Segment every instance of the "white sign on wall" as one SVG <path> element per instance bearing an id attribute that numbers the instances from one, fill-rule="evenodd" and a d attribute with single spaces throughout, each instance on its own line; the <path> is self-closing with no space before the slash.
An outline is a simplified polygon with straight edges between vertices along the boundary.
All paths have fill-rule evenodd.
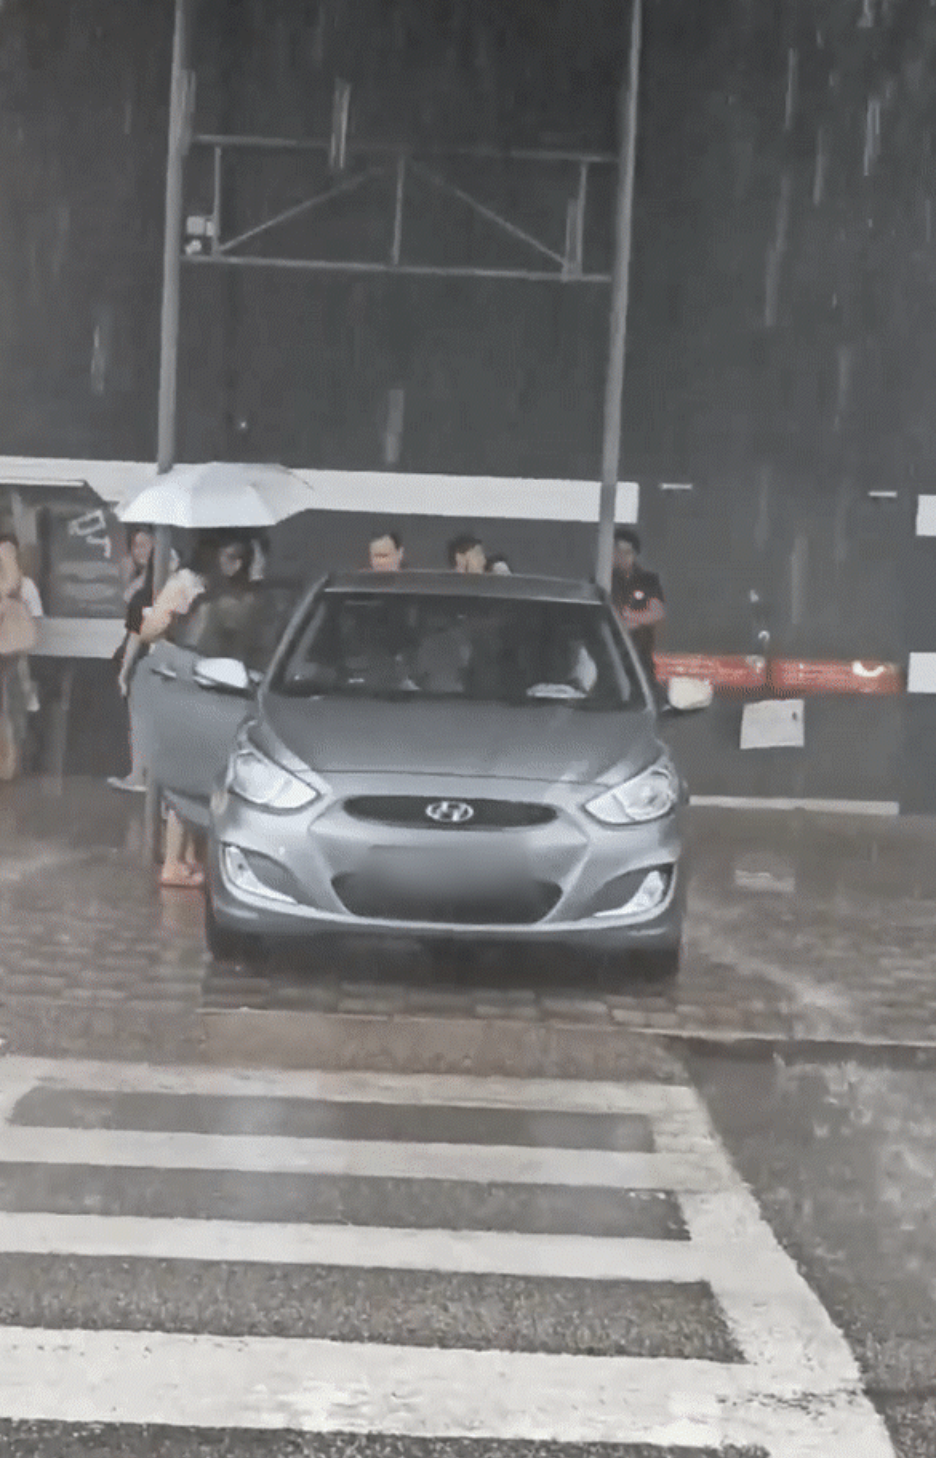
<path id="1" fill-rule="evenodd" d="M 745 705 L 742 713 L 740 749 L 795 748 L 804 748 L 804 699 L 791 699 L 787 700 L 769 700 Z"/>
<path id="2" fill-rule="evenodd" d="M 916 527 L 916 534 L 920 536 L 936 536 L 936 495 L 919 495 L 918 500 Z"/>

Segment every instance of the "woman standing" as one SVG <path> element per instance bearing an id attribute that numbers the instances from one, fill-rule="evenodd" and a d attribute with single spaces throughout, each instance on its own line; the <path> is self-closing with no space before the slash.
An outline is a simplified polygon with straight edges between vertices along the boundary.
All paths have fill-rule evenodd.
<path id="1" fill-rule="evenodd" d="M 123 570 L 126 580 L 124 592 L 124 602 L 129 606 L 135 595 L 144 584 L 145 579 L 151 568 L 155 546 L 155 534 L 149 526 L 134 526 L 129 529 L 128 543 L 128 554 Z"/>
<path id="2" fill-rule="evenodd" d="M 131 768 L 127 778 L 109 777 L 107 782 L 112 788 L 125 791 L 142 792 L 146 789 L 146 756 L 140 726 L 136 724 L 129 698 L 129 685 L 134 666 L 145 649 L 139 636 L 144 612 L 152 605 L 155 539 L 152 531 L 145 527 L 133 527 L 128 542 L 127 582 L 123 598 L 127 605 L 124 640 L 115 657 L 118 669 L 118 685 L 121 696 L 128 704 Z"/>
<path id="3" fill-rule="evenodd" d="M 35 622 L 23 598 L 24 578 L 20 564 L 17 539 L 5 534 L 0 540 L 0 779 L 11 780 L 18 775 L 26 733 L 26 716 L 31 688 L 27 655 L 36 642 Z"/>
<path id="4" fill-rule="evenodd" d="M 251 555 L 248 543 L 241 534 L 222 532 L 204 533 L 197 542 L 190 566 L 174 572 L 140 622 L 139 638 L 142 645 L 150 645 L 165 637 L 171 637 L 176 624 L 190 613 L 198 600 L 208 592 L 222 585 L 247 585 Z M 194 836 L 171 809 L 166 821 L 165 852 L 160 882 L 164 887 L 195 888 L 204 884 L 204 873 L 196 858 Z"/>

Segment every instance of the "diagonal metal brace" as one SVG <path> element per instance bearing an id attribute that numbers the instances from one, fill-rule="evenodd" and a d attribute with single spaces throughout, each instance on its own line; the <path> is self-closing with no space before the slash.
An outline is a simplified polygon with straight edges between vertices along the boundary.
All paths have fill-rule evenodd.
<path id="1" fill-rule="evenodd" d="M 355 190 L 367 181 L 385 174 L 386 169 L 381 167 L 371 167 L 360 173 L 343 179 L 324 191 L 282 212 L 218 246 L 215 251 L 218 255 L 228 253 L 244 243 L 284 223 L 313 209 L 340 194 Z"/>
<path id="2" fill-rule="evenodd" d="M 562 268 L 566 262 L 564 255 L 553 250 L 494 210 L 479 202 L 475 197 L 431 171 L 421 164 L 411 160 L 410 169 L 436 188 L 457 198 L 470 207 L 480 215 L 506 232 L 552 260 Z"/>

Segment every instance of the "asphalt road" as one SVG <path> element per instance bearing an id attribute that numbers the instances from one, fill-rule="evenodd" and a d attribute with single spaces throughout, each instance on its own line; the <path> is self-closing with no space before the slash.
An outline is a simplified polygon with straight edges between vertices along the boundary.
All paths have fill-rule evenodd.
<path id="1" fill-rule="evenodd" d="M 717 1458 L 923 1458 L 935 1450 L 925 1370 L 933 1355 L 932 1121 L 920 1113 L 931 1074 L 723 1058 L 691 1049 L 685 1082 L 622 1078 L 609 1082 L 297 1071 L 239 1074 L 208 1068 L 0 1058 L 0 1449 L 11 1458 L 113 1458 L 158 1453 L 168 1458 Z"/>
<path id="2" fill-rule="evenodd" d="M 936 1013 L 933 824 L 854 825 L 700 815 L 686 972 L 675 990 L 590 991 L 561 966 L 543 984 L 494 966 L 449 979 L 375 952 L 321 981 L 291 970 L 220 979 L 205 963 L 198 898 L 157 896 L 134 846 L 137 809 L 86 786 L 37 798 L 6 797 L 0 819 L 0 989 L 7 1056 L 0 1058 L 0 1452 L 7 1458 L 539 1458 L 936 1458 Z M 454 1083 L 424 1081 L 429 1071 L 504 1074 L 465 1103 Z M 287 1071 L 234 1080 L 206 1061 L 232 1062 L 232 1049 Z M 395 1069 L 388 1075 L 312 1074 L 314 1066 Z M 163 1073 L 89 1057 L 177 1064 Z"/>

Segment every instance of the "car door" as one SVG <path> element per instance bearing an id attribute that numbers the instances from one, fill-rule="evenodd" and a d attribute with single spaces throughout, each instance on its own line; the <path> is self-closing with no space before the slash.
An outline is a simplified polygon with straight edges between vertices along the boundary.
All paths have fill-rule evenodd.
<path id="1" fill-rule="evenodd" d="M 198 667 L 209 659 L 233 659 L 245 666 L 255 684 L 262 678 L 300 592 L 298 583 L 256 583 L 247 591 L 220 593 L 203 597 L 186 620 L 177 626 L 173 641 L 165 640 L 155 644 L 134 675 L 132 705 L 135 724 L 139 723 L 152 778 L 183 817 L 197 825 L 207 825 L 211 786 L 223 769 L 238 728 L 251 710 L 253 695 L 206 685 Z"/>

